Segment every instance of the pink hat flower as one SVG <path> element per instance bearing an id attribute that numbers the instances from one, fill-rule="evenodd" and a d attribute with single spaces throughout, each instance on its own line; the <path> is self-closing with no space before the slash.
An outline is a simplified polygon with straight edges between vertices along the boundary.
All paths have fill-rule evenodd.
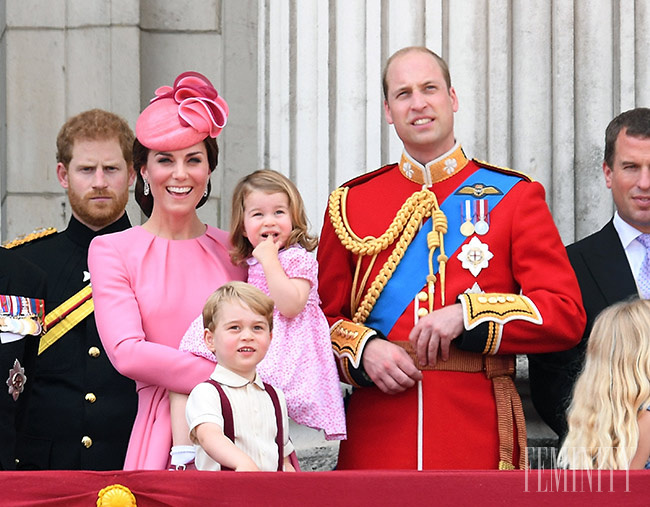
<path id="1" fill-rule="evenodd" d="M 207 78 L 198 72 L 184 72 L 177 77 L 172 87 L 164 86 L 157 89 L 154 97 L 136 121 L 136 136 L 141 143 L 148 148 L 163 151 L 170 151 L 187 148 L 209 137 L 216 138 L 226 124 L 229 112 L 227 104 Z"/>

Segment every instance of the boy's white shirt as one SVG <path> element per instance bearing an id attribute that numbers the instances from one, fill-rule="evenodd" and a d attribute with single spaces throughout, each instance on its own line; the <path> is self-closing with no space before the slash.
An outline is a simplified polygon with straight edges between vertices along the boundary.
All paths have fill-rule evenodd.
<path id="1" fill-rule="evenodd" d="M 277 445 L 275 441 L 277 430 L 274 406 L 269 395 L 265 391 L 262 381 L 257 373 L 252 382 L 222 366 L 218 363 L 210 377 L 221 384 L 232 406 L 235 436 L 235 444 L 253 460 L 261 470 L 277 471 Z M 223 419 L 219 394 L 215 387 L 206 383 L 201 383 L 194 388 L 189 396 L 186 408 L 186 417 L 190 431 L 190 438 L 195 442 L 194 429 L 201 423 L 214 423 L 223 428 Z M 294 448 L 289 438 L 289 430 L 286 400 L 283 392 L 275 387 L 281 406 L 284 437 L 284 458 L 290 455 Z M 198 470 L 221 470 L 220 465 L 207 455 L 200 446 L 196 445 L 196 465 Z M 253 437 L 260 434 L 260 438 Z"/>

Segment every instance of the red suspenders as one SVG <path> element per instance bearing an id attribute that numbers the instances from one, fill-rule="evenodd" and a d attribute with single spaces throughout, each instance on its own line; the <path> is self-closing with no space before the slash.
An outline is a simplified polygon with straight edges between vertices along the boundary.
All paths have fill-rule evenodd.
<path id="1" fill-rule="evenodd" d="M 277 393 L 271 384 L 263 383 L 266 391 L 269 395 L 273 404 L 275 412 L 277 429 L 276 442 L 278 449 L 278 471 L 283 471 L 283 451 L 284 445 L 283 432 L 282 413 Z M 212 379 L 208 379 L 206 382 L 214 386 L 217 390 L 219 394 L 221 402 L 222 413 L 224 421 L 224 435 L 234 443 L 235 439 L 232 406 L 226 394 L 220 384 Z M 233 470 L 222 465 L 221 470 L 226 471 L 231 471 Z"/>

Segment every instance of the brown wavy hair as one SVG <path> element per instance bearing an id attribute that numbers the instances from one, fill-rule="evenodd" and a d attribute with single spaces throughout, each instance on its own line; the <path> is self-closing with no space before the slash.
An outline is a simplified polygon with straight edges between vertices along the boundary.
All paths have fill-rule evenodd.
<path id="1" fill-rule="evenodd" d="M 244 203 L 247 196 L 253 191 L 257 190 L 268 194 L 283 193 L 288 197 L 290 214 L 293 228 L 284 248 L 297 244 L 309 251 L 313 251 L 318 244 L 318 237 L 308 234 L 309 224 L 306 214 L 303 200 L 298 190 L 292 181 L 277 171 L 266 169 L 262 169 L 247 175 L 238 182 L 233 192 L 230 234 L 230 240 L 232 247 L 230 254 L 234 264 L 242 264 L 252 253 L 253 247 L 248 239 L 244 235 L 244 218 L 245 210 Z"/>

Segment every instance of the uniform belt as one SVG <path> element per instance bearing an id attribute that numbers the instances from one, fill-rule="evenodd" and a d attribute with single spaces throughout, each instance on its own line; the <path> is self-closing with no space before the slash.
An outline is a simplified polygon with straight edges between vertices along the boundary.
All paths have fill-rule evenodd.
<path id="1" fill-rule="evenodd" d="M 484 372 L 487 378 L 492 380 L 496 403 L 499 438 L 499 469 L 515 469 L 515 452 L 514 437 L 516 428 L 519 450 L 518 468 L 527 469 L 527 441 L 524 412 L 512 378 L 515 372 L 515 355 L 496 355 L 486 356 L 478 353 L 463 351 L 452 346 L 449 351 L 449 357 L 447 361 L 438 360 L 435 365 L 420 365 L 413 345 L 408 341 L 392 341 L 406 351 L 420 370 L 429 371 L 453 371 L 469 373 L 475 373 Z"/>

